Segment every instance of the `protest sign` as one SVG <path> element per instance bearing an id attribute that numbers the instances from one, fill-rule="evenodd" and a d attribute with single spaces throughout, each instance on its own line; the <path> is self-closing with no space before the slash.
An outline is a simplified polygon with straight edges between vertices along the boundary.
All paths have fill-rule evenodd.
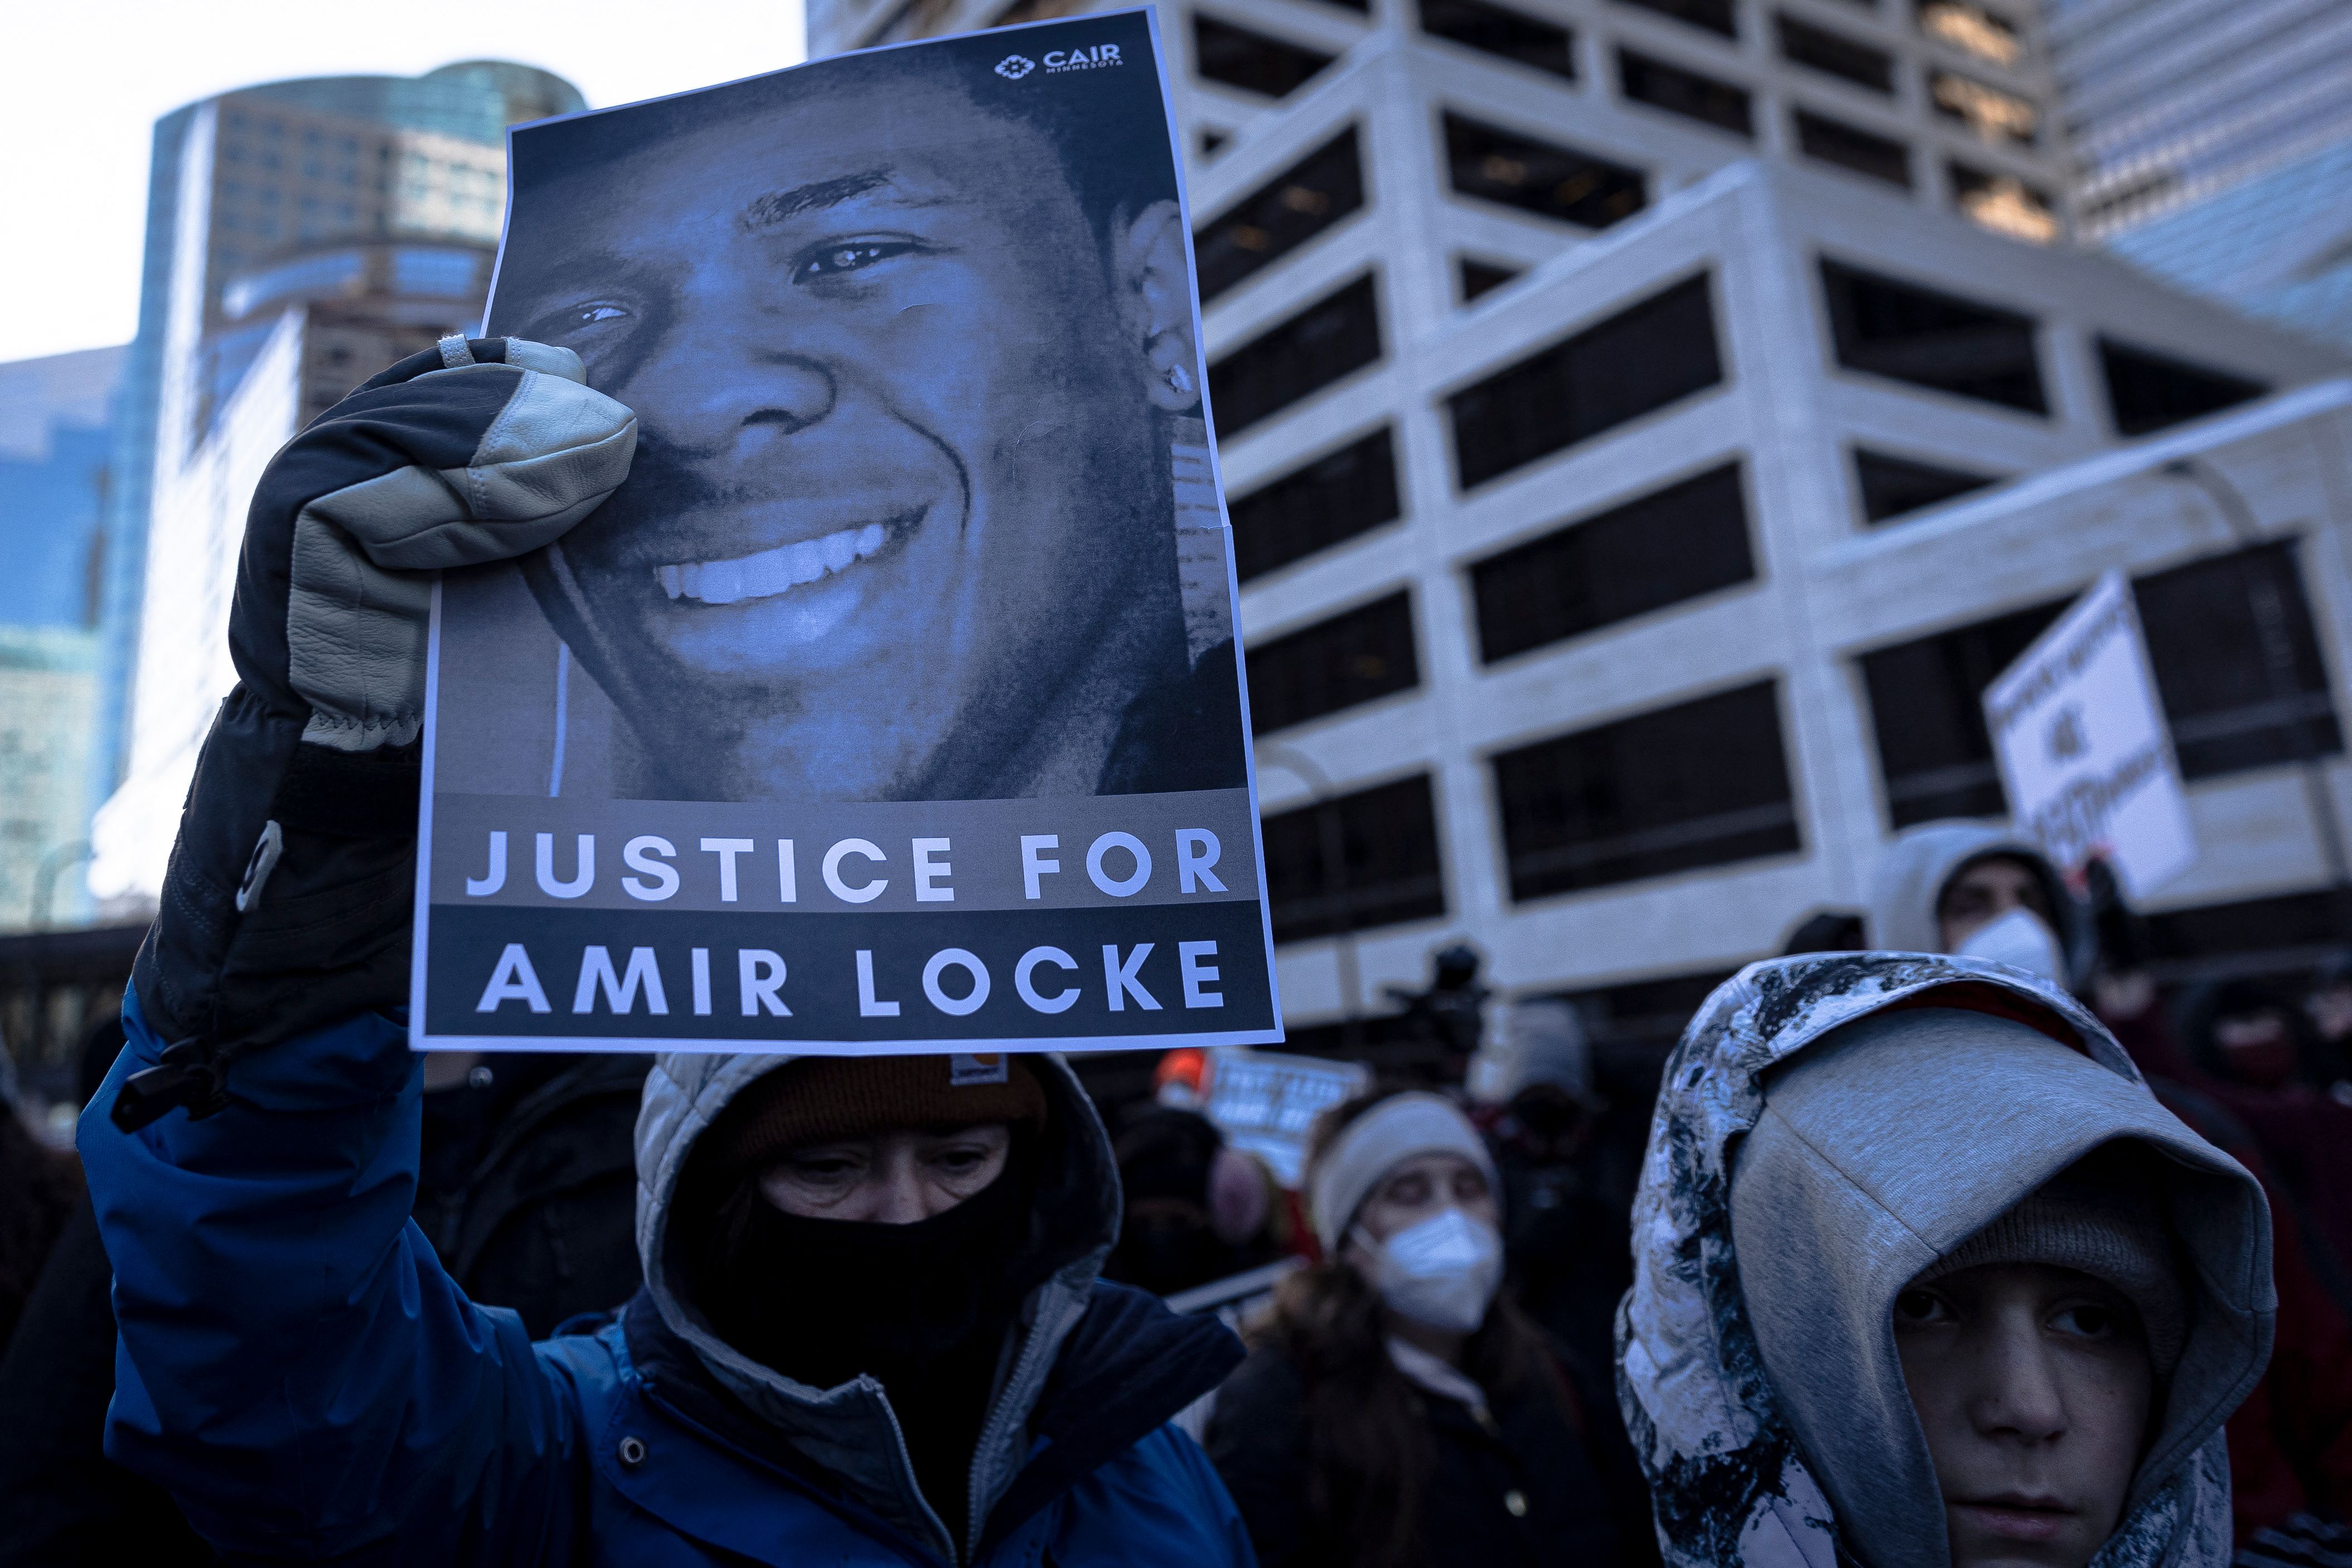
<path id="1" fill-rule="evenodd" d="M 636 412 L 639 439 L 627 483 L 560 542 L 512 566 L 446 574 L 435 595 L 411 1025 L 419 1047 L 709 1048 L 849 1052 L 1241 1044 L 1280 1040 L 1227 538 L 1206 422 L 1197 292 L 1164 71 L 1150 13 L 1141 10 L 867 51 L 673 98 L 519 127 L 510 137 L 510 207 L 486 331 L 575 350 L 593 384 Z"/>
<path id="2" fill-rule="evenodd" d="M 1303 1178 L 1308 1139 L 1315 1119 L 1326 1110 L 1372 1087 L 1370 1071 L 1362 1065 L 1280 1053 L 1235 1049 L 1218 1052 L 1213 1058 L 1202 1112 L 1224 1133 L 1231 1146 L 1260 1156 L 1285 1187 L 1297 1188 Z"/>
<path id="3" fill-rule="evenodd" d="M 2197 851 L 2186 800 L 2129 585 L 2119 572 L 2106 574 L 1987 688 L 1984 712 L 2015 821 L 2067 873 L 2076 872 L 2095 854 L 2110 859 L 2129 896 L 2145 898 L 2195 862 Z"/>

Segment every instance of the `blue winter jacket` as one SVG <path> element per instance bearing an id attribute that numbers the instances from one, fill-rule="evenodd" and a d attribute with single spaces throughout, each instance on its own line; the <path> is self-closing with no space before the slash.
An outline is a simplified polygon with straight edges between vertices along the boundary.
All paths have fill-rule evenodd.
<path id="1" fill-rule="evenodd" d="M 921 1498 L 881 1386 L 869 1379 L 816 1391 L 749 1362 L 716 1340 L 666 1268 L 667 1202 L 694 1138 L 732 1095 L 784 1058 L 664 1057 L 649 1077 L 638 1135 L 639 1237 L 649 1288 L 600 1326 L 532 1344 L 514 1313 L 467 1301 L 408 1216 L 419 1159 L 420 1079 L 400 1023 L 374 1014 L 352 1019 L 241 1062 L 228 1109 L 200 1122 L 175 1114 L 134 1135 L 117 1131 L 103 1114 L 122 1078 L 157 1061 L 162 1048 L 133 996 L 125 999 L 129 1045 L 82 1123 L 79 1141 L 116 1280 L 119 1382 L 106 1432 L 109 1456 L 169 1488 L 199 1531 L 235 1560 L 435 1564 L 1029 1564 L 1255 1568 L 1238 1513 L 1198 1447 L 1168 1421 L 1239 1362 L 1230 1334 L 1094 1277 L 1115 1228 L 1118 1188 L 1101 1124 L 1065 1063 L 1040 1058 L 1064 1151 L 1059 1180 L 1041 1183 L 1039 1226 L 1075 1226 L 1096 1244 L 1031 1297 L 973 1464 L 971 1518 L 952 1533 Z"/>

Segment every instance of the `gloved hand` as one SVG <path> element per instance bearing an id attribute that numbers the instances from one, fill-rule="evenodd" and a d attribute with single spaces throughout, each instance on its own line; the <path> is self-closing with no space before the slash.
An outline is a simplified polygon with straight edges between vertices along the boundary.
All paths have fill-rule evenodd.
<path id="1" fill-rule="evenodd" d="M 430 573 L 516 557 L 551 542 L 600 505 L 626 477 L 637 434 L 632 411 L 586 386 L 583 363 L 571 351 L 510 339 L 451 338 L 379 374 L 295 437 L 264 471 L 249 511 L 228 631 L 239 682 L 224 702 L 198 761 L 154 922 L 137 957 L 132 979 L 145 1020 L 169 1042 L 161 1065 L 127 1079 L 110 1114 L 125 1131 L 149 1124 L 176 1104 L 205 1116 L 226 1104 L 226 1069 L 236 1057 L 356 1013 L 399 1006 L 407 994 Z"/>

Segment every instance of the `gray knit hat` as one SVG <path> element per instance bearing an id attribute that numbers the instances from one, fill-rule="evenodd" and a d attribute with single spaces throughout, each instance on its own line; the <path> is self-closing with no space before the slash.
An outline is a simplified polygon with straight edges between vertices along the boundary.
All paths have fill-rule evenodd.
<path id="1" fill-rule="evenodd" d="M 2189 1300 L 2176 1247 L 2156 1191 L 2156 1175 L 2145 1159 L 2125 1161 L 2120 1150 L 2095 1153 L 2034 1191 L 1917 1276 L 1914 1283 L 1924 1284 L 1963 1270 L 1993 1264 L 2037 1264 L 2076 1270 L 2100 1280 L 2122 1294 L 2137 1310 L 2157 1373 L 2168 1377 L 2180 1358 L 2189 1326 Z"/>

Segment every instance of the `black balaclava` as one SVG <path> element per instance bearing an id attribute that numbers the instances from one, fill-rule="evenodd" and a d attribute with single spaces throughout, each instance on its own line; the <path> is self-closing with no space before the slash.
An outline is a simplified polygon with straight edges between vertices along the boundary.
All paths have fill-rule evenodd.
<path id="1" fill-rule="evenodd" d="M 784 1213 L 761 1195 L 755 1176 L 742 1177 L 719 1205 L 694 1261 L 696 1297 L 721 1339 L 786 1377 L 819 1388 L 835 1387 L 865 1373 L 883 1384 L 923 1495 L 959 1541 L 967 1533 L 971 1464 L 1008 1339 L 1024 1300 L 1052 1267 L 1030 1237 L 1036 1159 L 1034 1136 L 1016 1134 L 1003 1171 L 989 1186 L 950 1209 L 913 1224 L 894 1224 L 813 1218 Z"/>

